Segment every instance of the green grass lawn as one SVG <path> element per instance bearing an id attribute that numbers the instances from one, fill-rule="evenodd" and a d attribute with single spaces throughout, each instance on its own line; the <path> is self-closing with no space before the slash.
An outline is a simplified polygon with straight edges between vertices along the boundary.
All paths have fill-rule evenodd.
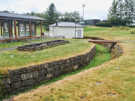
<path id="1" fill-rule="evenodd" d="M 133 28 L 125 27 L 95 27 L 87 26 L 84 30 L 85 34 L 83 35 L 93 37 L 94 36 L 95 37 L 108 38 L 109 36 L 109 39 L 112 39 L 117 36 L 117 39 L 119 37 L 118 41 L 119 40 L 121 40 L 120 36 L 121 37 L 122 36 L 123 37 L 127 37 L 127 41 L 129 37 L 130 38 L 135 35 L 131 34 L 130 35 L 130 30 L 134 29 Z"/>
<path id="2" fill-rule="evenodd" d="M 5 72 L 7 72 L 7 70 L 20 68 L 24 66 L 35 65 L 33 64 L 38 64 L 49 61 L 56 60 L 72 56 L 79 54 L 83 52 L 85 52 L 89 50 L 92 44 L 91 44 L 86 40 L 79 40 L 73 39 L 68 41 L 71 41 L 69 42 L 71 43 L 67 44 L 51 48 L 45 49 L 40 51 L 30 52 L 24 52 L 15 50 L 2 52 L 0 54 L 0 73 Z"/>
<path id="3" fill-rule="evenodd" d="M 91 68 L 78 74 L 63 78 L 63 79 L 56 82 L 48 85 L 42 86 L 34 90 L 20 94 L 14 97 L 15 101 L 135 101 L 135 42 L 129 42 L 131 41 L 127 42 L 119 43 L 123 50 L 123 55 L 110 61 L 106 62 L 100 66 L 94 65 L 98 63 L 95 62 L 103 59 L 104 57 L 98 57 L 97 60 L 93 61 L 92 65 L 98 67 L 93 68 L 89 65 L 87 68 Z M 128 40 L 135 40 L 135 34 L 130 34 L 130 30 L 132 30 L 131 28 L 121 27 L 106 28 L 102 27 L 92 27 L 88 26 L 90 27 L 85 28 L 85 36 L 100 37 L 107 39 L 114 40 L 119 40 L 123 41 Z M 105 58 L 109 57 L 105 55 L 105 57 Z"/>
<path id="4" fill-rule="evenodd" d="M 86 32 L 84 33 L 91 31 L 91 32 L 96 31 L 102 31 L 108 29 L 108 27 L 100 27 L 90 26 L 86 26 L 84 30 Z"/>
<path id="5" fill-rule="evenodd" d="M 81 72 L 85 70 L 87 70 L 95 66 L 97 66 L 103 64 L 105 62 L 110 60 L 111 58 L 111 56 L 108 50 L 109 49 L 107 49 L 104 47 L 100 45 L 96 45 L 96 52 L 97 52 L 95 57 L 94 58 L 90 63 L 89 65 L 82 68 L 76 71 L 62 75 L 62 76 L 55 78 L 47 82 L 42 83 L 42 85 L 47 85 L 57 81 L 60 80 L 64 79 L 64 78 L 69 76 L 74 75 Z M 43 91 L 45 90 L 43 90 L 33 93 L 37 96 L 32 95 L 31 94 L 32 98 L 30 98 L 26 95 L 22 95 L 20 100 L 18 101 L 23 101 L 27 100 L 32 101 L 56 101 L 54 100 L 58 101 L 54 98 L 60 99 L 57 97 L 62 96 L 65 98 L 66 95 L 61 95 L 61 93 L 57 93 L 56 95 L 51 94 L 44 96 L 45 95 Z M 38 87 L 36 87 L 38 90 L 39 85 Z M 39 96 L 40 94 L 40 98 Z"/>

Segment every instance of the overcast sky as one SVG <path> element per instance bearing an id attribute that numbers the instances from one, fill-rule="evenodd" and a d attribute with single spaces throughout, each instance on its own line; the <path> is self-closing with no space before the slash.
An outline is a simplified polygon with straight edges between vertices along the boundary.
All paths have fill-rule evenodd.
<path id="1" fill-rule="evenodd" d="M 85 10 L 85 19 L 91 19 L 96 18 L 105 19 L 107 18 L 107 14 L 109 9 L 111 5 L 113 0 L 0 0 L 0 8 L 1 12 L 3 10 L 15 11 L 17 13 L 24 13 L 33 11 L 36 12 L 42 12 L 46 10 L 51 3 L 54 3 L 56 5 L 57 11 L 62 12 L 62 13 L 68 11 L 66 12 L 77 11 L 80 13 L 81 16 L 83 11 L 82 8 L 82 4 L 85 4 L 86 5 Z"/>

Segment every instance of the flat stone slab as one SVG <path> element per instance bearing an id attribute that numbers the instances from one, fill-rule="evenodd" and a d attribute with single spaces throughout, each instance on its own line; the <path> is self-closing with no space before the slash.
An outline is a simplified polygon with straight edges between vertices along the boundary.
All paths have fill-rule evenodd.
<path id="1" fill-rule="evenodd" d="M 17 47 L 17 50 L 22 51 L 35 51 L 49 48 L 57 46 L 62 45 L 69 43 L 69 41 L 63 40 L 55 40 L 53 41 L 44 42 L 40 43 L 36 43 L 27 45 Z"/>

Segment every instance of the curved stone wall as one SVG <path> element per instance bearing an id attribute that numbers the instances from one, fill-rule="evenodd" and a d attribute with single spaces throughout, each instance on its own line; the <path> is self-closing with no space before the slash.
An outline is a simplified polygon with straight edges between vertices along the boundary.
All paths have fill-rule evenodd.
<path id="1" fill-rule="evenodd" d="M 122 49 L 118 43 L 111 49 L 112 43 L 100 43 L 100 45 L 102 45 L 112 51 L 110 51 L 111 53 L 112 59 L 120 56 L 123 54 L 123 50 Z M 97 40 L 105 40 L 105 39 L 98 37 L 84 37 L 84 39 L 88 39 Z"/>
<path id="2" fill-rule="evenodd" d="M 36 85 L 40 84 L 41 82 L 50 80 L 51 79 L 59 76 L 66 73 L 71 72 L 88 65 L 95 55 L 96 53 L 96 47 L 94 44 L 92 47 L 87 53 L 78 55 L 79 56 L 71 57 L 66 59 L 50 62 L 38 65 L 30 66 L 31 67 L 26 67 L 16 70 L 9 71 L 8 75 L 2 79 L 3 91 L 4 95 L 7 94 L 12 94 L 18 92 L 16 91 L 21 91 L 26 89 L 31 88 Z"/>

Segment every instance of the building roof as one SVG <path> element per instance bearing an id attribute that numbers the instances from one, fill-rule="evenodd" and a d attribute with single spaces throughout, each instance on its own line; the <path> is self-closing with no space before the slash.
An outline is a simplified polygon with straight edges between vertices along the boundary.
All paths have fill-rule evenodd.
<path id="1" fill-rule="evenodd" d="M 58 22 L 49 26 L 52 27 L 76 27 L 74 26 L 79 27 L 84 27 L 82 25 L 72 22 Z"/>
<path id="2" fill-rule="evenodd" d="M 0 12 L 0 18 L 7 19 L 18 19 L 31 20 L 44 20 L 44 19 L 40 17 L 27 15 L 23 14 L 10 13 L 4 12 Z"/>

